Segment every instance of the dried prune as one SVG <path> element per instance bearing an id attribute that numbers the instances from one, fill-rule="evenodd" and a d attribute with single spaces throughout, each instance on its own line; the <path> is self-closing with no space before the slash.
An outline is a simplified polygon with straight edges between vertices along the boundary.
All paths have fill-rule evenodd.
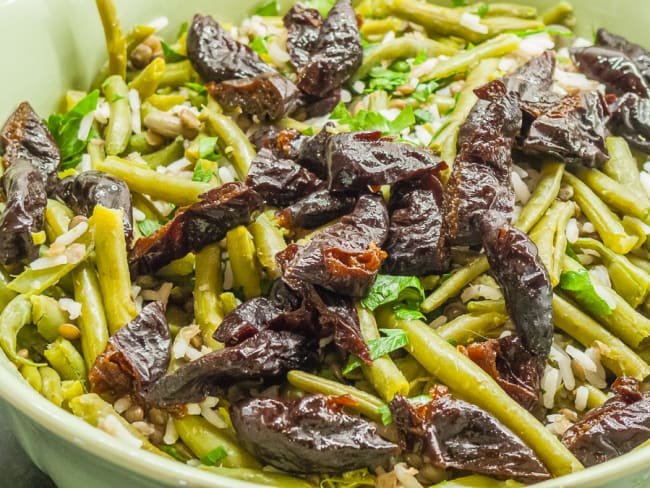
<path id="1" fill-rule="evenodd" d="M 645 49 L 639 45 L 631 42 L 623 37 L 610 32 L 603 28 L 597 30 L 595 42 L 597 46 L 606 47 L 617 50 L 622 52 L 632 59 L 640 70 L 647 82 L 650 83 L 650 53 Z"/>
<path id="2" fill-rule="evenodd" d="M 449 271 L 449 252 L 441 210 L 443 195 L 443 188 L 435 173 L 435 169 L 396 184 L 392 186 L 389 204 L 390 222 L 388 237 L 383 249 L 389 254 L 382 268 L 384 272 L 391 274 L 420 276 Z"/>
<path id="3" fill-rule="evenodd" d="M 319 133 L 306 139 L 301 143 L 297 153 L 296 160 L 300 165 L 308 169 L 318 176 L 323 179 L 327 179 L 328 175 L 328 170 L 326 158 L 327 147 L 330 136 L 329 129 L 333 127 L 332 123 L 328 122 Z"/>
<path id="4" fill-rule="evenodd" d="M 645 153 L 650 154 L 650 99 L 642 98 L 633 93 L 629 93 L 618 99 L 612 110 L 612 114 L 608 122 L 608 126 L 612 133 L 618 136 L 624 137 L 629 144 Z"/>
<path id="5" fill-rule="evenodd" d="M 31 162 L 42 174 L 47 184 L 48 189 L 56 183 L 58 170 L 61 160 L 61 154 L 50 132 L 47 127 L 28 102 L 22 102 L 16 110 L 9 118 L 0 131 L 0 154 L 3 154 L 5 167 L 10 166 L 15 160 L 25 159 Z"/>
<path id="6" fill-rule="evenodd" d="M 98 171 L 91 170 L 83 172 L 76 176 L 69 176 L 59 181 L 55 190 L 55 195 L 76 213 L 90 217 L 94 208 L 98 204 L 108 208 L 123 210 L 123 222 L 127 243 L 131 242 L 133 235 L 131 193 L 126 183 L 118 177 Z"/>
<path id="7" fill-rule="evenodd" d="M 252 116 L 256 116 L 261 120 L 276 120 L 293 112 L 299 104 L 299 90 L 290 80 L 277 73 L 264 73 L 254 77 L 227 80 L 219 83 L 211 82 L 206 87 L 211 96 L 215 98 L 219 104 L 228 110 L 233 110 L 239 107 L 243 113 Z"/>
<path id="8" fill-rule="evenodd" d="M 115 396 L 132 395 L 143 398 L 148 387 L 160 378 L 166 373 L 171 358 L 171 337 L 162 302 L 152 302 L 145 306 L 135 319 L 126 325 L 110 338 L 106 349 L 97 359 L 89 374 L 89 378 L 93 392 L 100 393 L 107 392 Z"/>
<path id="9" fill-rule="evenodd" d="M 521 146 L 525 153 L 560 159 L 567 162 L 580 164 L 590 167 L 595 167 L 601 165 L 608 160 L 608 153 L 605 146 L 607 106 L 603 96 L 595 91 L 581 94 L 567 95 L 549 110 L 535 120 L 532 124 L 527 136 Z"/>
<path id="10" fill-rule="evenodd" d="M 148 389 L 147 399 L 151 404 L 164 407 L 185 403 L 200 401 L 220 388 L 245 380 L 269 380 L 283 377 L 288 370 L 306 367 L 311 358 L 311 354 L 308 340 L 301 336 L 290 332 L 265 330 L 258 333 L 236 345 L 211 352 L 183 366 L 172 373 L 159 379 Z"/>
<path id="11" fill-rule="evenodd" d="M 581 72 L 591 78 L 598 80 L 606 86 L 608 92 L 620 95 L 627 93 L 634 93 L 645 98 L 650 97 L 650 87 L 634 61 L 621 51 L 609 48 L 596 46 L 571 49 L 570 54 L 573 61 Z"/>
<path id="12" fill-rule="evenodd" d="M 287 30 L 287 49 L 291 58 L 291 62 L 296 69 L 302 68 L 309 60 L 311 52 L 314 50 L 323 20 L 321 15 L 318 10 L 304 7 L 298 4 L 292 6 L 283 18 L 283 23 Z"/>
<path id="13" fill-rule="evenodd" d="M 263 148 L 252 161 L 247 178 L 247 184 L 262 196 L 268 204 L 283 207 L 291 204 L 323 187 L 325 183 L 312 173 L 291 160 L 278 158 L 270 149 Z"/>
<path id="14" fill-rule="evenodd" d="M 266 72 L 275 71 L 272 67 L 263 61 L 255 51 L 232 38 L 212 17 L 196 14 L 187 32 L 187 55 L 193 67 L 205 82 L 219 82 L 241 78 L 250 78 Z"/>
<path id="15" fill-rule="evenodd" d="M 360 197 L 353 212 L 343 217 L 339 222 L 319 231 L 305 246 L 291 245 L 281 254 L 291 253 L 292 257 L 284 268 L 284 278 L 291 285 L 297 282 L 304 282 L 318 285 L 340 294 L 356 297 L 364 297 L 368 292 L 387 254 L 380 249 L 386 238 L 388 230 L 388 215 L 382 196 L 367 194 Z"/>
<path id="16" fill-rule="evenodd" d="M 381 132 L 376 131 L 371 132 L 342 133 L 330 135 L 327 146 L 326 155 L 329 177 L 329 189 L 333 191 L 361 191 L 369 186 L 376 186 L 394 183 L 403 179 L 409 178 L 418 172 L 434 169 L 440 171 L 447 167 L 428 150 L 405 143 L 398 143 L 381 139 Z"/>
<path id="17" fill-rule="evenodd" d="M 2 188 L 6 201 L 6 205 L 0 216 L 0 263 L 6 265 L 15 264 L 24 259 L 32 260 L 38 257 L 38 246 L 34 244 L 33 234 L 42 231 L 44 227 L 44 217 L 47 200 L 44 176 L 39 168 L 33 166 L 29 160 L 21 159 L 14 159 L 2 177 Z"/>
<path id="18" fill-rule="evenodd" d="M 587 467 L 602 463 L 626 453 L 650 439 L 650 393 L 640 393 L 637 379 L 623 377 L 617 379 L 611 387 L 616 396 L 609 399 L 602 405 L 589 411 L 585 416 L 567 430 L 562 437 L 563 444 Z"/>
<path id="19" fill-rule="evenodd" d="M 445 386 L 436 386 L 431 391 L 432 401 L 421 405 L 414 405 L 398 394 L 389 404 L 394 421 L 400 434 L 402 447 L 417 452 L 421 452 L 431 458 L 434 465 L 443 468 L 453 468 L 486 475 L 497 478 L 513 479 L 527 483 L 533 483 L 550 478 L 550 474 L 532 450 L 490 414 L 467 402 L 452 398 Z"/>
<path id="20" fill-rule="evenodd" d="M 502 289 L 509 314 L 526 349 L 535 356 L 546 359 L 549 354 L 553 338 L 552 301 L 553 292 L 549 276 L 537 253 L 537 248 L 527 234 L 511 226 L 500 212 L 490 211 L 481 217 L 480 227 L 483 237 L 483 245 L 494 276 Z"/>
<path id="21" fill-rule="evenodd" d="M 211 243 L 217 242 L 225 237 L 227 231 L 239 225 L 247 225 L 251 220 L 253 213 L 263 208 L 263 199 L 259 194 L 241 182 L 231 182 L 202 194 L 199 202 L 179 209 L 173 219 L 148 237 L 142 238 L 137 241 L 129 256 L 129 266 L 133 276 L 152 273 L 173 260 L 184 256 L 190 251 L 196 252 Z"/>
<path id="22" fill-rule="evenodd" d="M 338 88 L 354 74 L 361 64 L 363 56 L 360 34 L 355 13 L 349 0 L 338 0 L 331 10 L 321 26 L 317 41 L 315 43 L 308 61 L 298 73 L 298 79 L 297 84 L 300 89 L 311 95 L 321 97 Z"/>
<path id="23" fill-rule="evenodd" d="M 358 417 L 351 416 L 343 412 L 338 402 L 345 404 L 345 399 L 330 398 L 319 395 L 313 395 L 301 399 L 285 400 L 266 398 L 250 399 L 231 406 L 230 415 L 238 438 L 246 449 L 264 462 L 284 471 L 299 473 L 326 473 L 376 467 L 388 462 L 389 458 L 399 452 L 398 446 L 382 439 L 372 424 Z"/>
<path id="24" fill-rule="evenodd" d="M 268 329 L 272 320 L 283 312 L 271 300 L 265 297 L 257 297 L 243 303 L 233 311 L 226 315 L 214 334 L 214 338 L 218 341 L 223 343 L 227 346 L 233 346 L 249 338 L 256 334 L 261 330 Z"/>
<path id="25" fill-rule="evenodd" d="M 357 199 L 355 196 L 340 194 L 335 194 L 326 189 L 314 192 L 282 210 L 278 215 L 278 220 L 281 225 L 289 229 L 303 228 L 306 229 L 314 229 L 336 218 L 349 212 L 353 209 Z"/>

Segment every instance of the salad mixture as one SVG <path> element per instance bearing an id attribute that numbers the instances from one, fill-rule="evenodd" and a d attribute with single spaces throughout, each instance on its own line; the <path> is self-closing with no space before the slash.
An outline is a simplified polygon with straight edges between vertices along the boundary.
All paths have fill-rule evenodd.
<path id="1" fill-rule="evenodd" d="M 0 206 L 0 346 L 30 384 L 52 402 L 128 444 L 226 476 L 281 487 L 521 486 L 571 473 L 627 453 L 650 441 L 650 394 L 643 382 L 650 374 L 650 120 L 650 52 L 602 28 L 590 39 L 576 38 L 572 6 L 563 1 L 547 12 L 519 4 L 455 1 L 451 8 L 416 0 L 314 0 L 299 1 L 282 16 L 274 0 L 263 1 L 240 25 L 198 13 L 174 36 L 161 36 L 165 18 L 123 32 L 112 0 L 97 0 L 109 57 L 90 92 L 68 91 L 62 111 L 43 119 L 23 101 L 0 130 L 3 202 Z"/>

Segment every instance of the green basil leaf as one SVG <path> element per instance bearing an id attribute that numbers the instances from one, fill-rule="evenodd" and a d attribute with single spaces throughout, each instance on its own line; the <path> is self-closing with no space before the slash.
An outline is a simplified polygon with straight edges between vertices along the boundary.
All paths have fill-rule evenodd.
<path id="1" fill-rule="evenodd" d="M 255 36 L 251 42 L 250 41 L 249 47 L 259 54 L 264 54 L 268 52 L 263 38 L 259 36 Z"/>
<path id="2" fill-rule="evenodd" d="M 368 347 L 370 352 L 370 356 L 372 360 L 380 358 L 390 353 L 403 347 L 409 343 L 407 333 L 399 329 L 380 329 L 381 332 L 385 334 L 385 336 L 380 338 L 368 341 Z M 349 360 L 342 374 L 347 374 L 362 365 L 362 361 L 355 356 L 350 356 Z"/>
<path id="3" fill-rule="evenodd" d="M 366 309 L 373 310 L 382 305 L 398 302 L 404 302 L 414 304 L 419 303 L 425 296 L 423 287 L 419 278 L 414 276 L 396 276 L 379 274 L 368 294 L 361 302 Z"/>
<path id="4" fill-rule="evenodd" d="M 256 5 L 250 12 L 250 15 L 269 16 L 275 16 L 279 15 L 279 9 L 278 5 L 277 0 L 266 0 Z"/>
<path id="5" fill-rule="evenodd" d="M 582 269 L 578 271 L 568 271 L 561 274 L 559 286 L 562 290 L 570 292 L 573 298 L 589 313 L 593 315 L 610 315 L 612 310 L 605 300 L 598 294 L 590 278 L 588 271 Z"/>
<path id="6" fill-rule="evenodd" d="M 145 220 L 138 222 L 138 228 L 143 236 L 147 237 L 152 234 L 161 227 L 160 223 L 154 220 L 149 219 L 145 219 Z"/>
<path id="7" fill-rule="evenodd" d="M 161 41 L 162 50 L 166 61 L 170 63 L 180 62 L 187 59 L 187 57 L 179 53 L 170 47 L 165 41 Z"/>
<path id="8" fill-rule="evenodd" d="M 381 131 L 383 135 L 396 135 L 406 128 L 413 126 L 416 122 L 412 106 L 405 107 L 396 118 L 391 121 L 385 118 L 381 113 L 364 110 L 360 110 L 353 117 L 347 110 L 342 102 L 335 107 L 329 118 L 336 121 L 340 124 L 349 126 L 351 132 L 367 130 L 377 130 Z"/>
<path id="9" fill-rule="evenodd" d="M 219 154 L 215 151 L 218 138 L 216 137 L 208 137 L 204 136 L 199 139 L 198 144 L 198 153 L 200 159 L 206 159 L 211 161 L 215 161 L 219 158 Z"/>

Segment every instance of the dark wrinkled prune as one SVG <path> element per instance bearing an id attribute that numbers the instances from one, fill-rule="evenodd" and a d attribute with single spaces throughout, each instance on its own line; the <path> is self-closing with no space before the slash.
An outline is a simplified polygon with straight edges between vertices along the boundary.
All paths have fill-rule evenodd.
<path id="1" fill-rule="evenodd" d="M 512 335 L 498 339 L 491 339 L 481 342 L 474 342 L 466 347 L 467 354 L 471 359 L 492 376 L 503 389 L 509 395 L 525 408 L 530 411 L 535 411 L 539 403 L 539 398 L 541 375 L 545 362 L 538 357 L 532 356 L 524 349 L 519 337 Z"/>
<path id="2" fill-rule="evenodd" d="M 360 197 L 353 212 L 343 217 L 339 222 L 319 231 L 305 246 L 291 245 L 278 256 L 291 252 L 292 258 L 284 267 L 284 278 L 291 285 L 302 281 L 320 286 L 340 294 L 356 297 L 363 297 L 367 295 L 387 254 L 381 248 L 387 236 L 388 228 L 388 217 L 386 208 L 381 196 L 368 194 Z"/>
<path id="3" fill-rule="evenodd" d="M 226 315 L 214 334 L 214 339 L 225 344 L 227 346 L 233 346 L 257 334 L 260 330 L 264 330 L 269 328 L 271 320 L 275 318 L 283 312 L 269 299 L 265 297 L 257 297 L 243 303 L 233 311 Z"/>
<path id="4" fill-rule="evenodd" d="M 622 52 L 632 59 L 639 68 L 647 82 L 650 83 L 650 53 L 640 45 L 631 42 L 621 36 L 610 32 L 603 28 L 597 30 L 595 42 L 597 46 L 608 47 Z"/>
<path id="5" fill-rule="evenodd" d="M 373 425 L 363 419 L 346 414 L 337 403 L 345 404 L 347 400 L 313 395 L 299 399 L 285 400 L 266 398 L 250 399 L 231 406 L 230 414 L 237 437 L 248 451 L 264 462 L 284 471 L 299 473 L 329 473 L 376 467 L 387 463 L 390 457 L 400 452 L 398 446 L 382 439 Z"/>
<path id="6" fill-rule="evenodd" d="M 303 93 L 301 100 L 301 104 L 304 111 L 304 117 L 307 118 L 320 117 L 330 114 L 341 101 L 341 89 L 337 88 L 331 92 L 321 97 L 310 95 Z"/>
<path id="7" fill-rule="evenodd" d="M 321 97 L 338 88 L 354 74 L 361 64 L 363 56 L 360 34 L 355 13 L 349 0 L 338 0 L 329 13 L 322 25 L 308 61 L 298 73 L 298 79 L 297 84 L 300 89 L 311 95 Z"/>
<path id="8" fill-rule="evenodd" d="M 212 17 L 196 14 L 187 32 L 187 55 L 193 67 L 205 82 L 221 82 L 227 80 L 243 78 L 251 78 L 263 73 L 275 71 L 272 67 L 263 61 L 255 51 L 232 38 Z"/>
<path id="9" fill-rule="evenodd" d="M 628 452 L 650 439 L 650 393 L 640 393 L 638 381 L 632 378 L 623 377 L 617 379 L 612 386 L 612 390 L 616 395 L 608 400 L 602 405 L 589 411 L 586 415 L 566 431 L 562 438 L 563 444 L 587 467 L 605 462 Z"/>
<path id="10" fill-rule="evenodd" d="M 277 139 L 282 130 L 272 125 L 265 125 L 256 130 L 249 138 L 250 142 L 255 146 L 256 151 L 259 151 L 264 148 L 273 150 Z"/>
<path id="11" fill-rule="evenodd" d="M 481 218 L 480 227 L 483 237 L 482 241 L 493 274 L 502 289 L 509 314 L 515 325 L 523 344 L 529 352 L 538 357 L 547 359 L 553 339 L 552 301 L 553 291 L 548 273 L 538 255 L 537 248 L 527 234 L 511 226 L 499 212 L 489 211 Z"/>
<path id="12" fill-rule="evenodd" d="M 608 92 L 621 95 L 627 93 L 634 93 L 645 98 L 650 97 L 650 88 L 635 62 L 622 52 L 614 49 L 596 46 L 570 49 L 571 58 L 581 72 L 605 85 Z"/>
<path id="13" fill-rule="evenodd" d="M 334 194 L 325 189 L 314 192 L 282 210 L 278 215 L 278 221 L 284 227 L 290 229 L 304 228 L 305 229 L 314 229 L 336 218 L 349 212 L 353 209 L 356 202 L 356 197 L 343 194 Z"/>
<path id="14" fill-rule="evenodd" d="M 329 178 L 329 189 L 333 191 L 360 191 L 370 186 L 392 184 L 403 179 L 409 178 L 416 173 L 437 168 L 439 171 L 447 167 L 428 150 L 405 143 L 398 143 L 381 139 L 381 132 L 377 131 L 363 132 L 334 134 L 329 137 L 326 153 Z"/>
<path id="15" fill-rule="evenodd" d="M 551 109 L 543 114 L 533 122 L 527 136 L 521 146 L 526 153 L 561 159 L 567 162 L 580 164 L 590 167 L 595 167 L 601 165 L 608 160 L 609 156 L 605 146 L 607 106 L 603 96 L 595 91 L 581 94 L 568 95 L 562 99 Z"/>
<path id="16" fill-rule="evenodd" d="M 328 170 L 326 158 L 327 147 L 330 136 L 329 129 L 333 127 L 332 123 L 328 122 L 319 133 L 304 140 L 299 147 L 296 160 L 300 165 L 308 169 L 318 176 L 322 179 L 328 179 Z"/>
<path id="17" fill-rule="evenodd" d="M 46 182 L 49 189 L 56 183 L 57 174 L 61 160 L 61 155 L 59 149 L 46 125 L 36 113 L 28 102 L 22 102 L 16 110 L 9 118 L 0 131 L 0 154 L 3 154 L 5 167 L 12 164 L 17 159 L 26 159 L 40 171 Z"/>
<path id="18" fill-rule="evenodd" d="M 628 93 L 619 99 L 613 107 L 608 126 L 612 133 L 618 136 L 624 137 L 629 144 L 645 153 L 650 154 L 650 99 L 642 98 L 632 93 Z"/>
<path id="19" fill-rule="evenodd" d="M 310 362 L 311 356 L 308 339 L 290 332 L 265 330 L 258 333 L 236 345 L 211 352 L 185 365 L 154 383 L 148 390 L 147 399 L 151 404 L 164 407 L 185 403 L 200 401 L 221 387 L 225 387 L 240 381 L 251 380 L 269 380 L 283 377 L 289 370 L 303 368 Z"/>
<path id="20" fill-rule="evenodd" d="M 243 183 L 233 182 L 211 190 L 201 195 L 199 202 L 179 209 L 172 220 L 149 236 L 138 240 L 129 256 L 129 264 L 132 275 L 151 274 L 173 260 L 183 257 L 189 252 L 197 252 L 210 243 L 217 242 L 225 237 L 227 231 L 239 225 L 248 225 L 254 212 L 263 208 L 263 198 Z"/>
<path id="21" fill-rule="evenodd" d="M 302 135 L 300 132 L 294 129 L 280 129 L 274 126 L 264 126 L 254 132 L 250 139 L 251 143 L 255 146 L 258 152 L 265 148 L 270 150 L 278 157 L 285 159 L 297 160 L 300 148 L 307 137 Z"/>
<path id="22" fill-rule="evenodd" d="M 393 185 L 389 202 L 390 220 L 389 234 L 383 248 L 389 255 L 383 266 L 383 272 L 390 274 L 424 276 L 424 275 L 441 273 L 449 271 L 449 252 L 441 210 L 443 197 L 443 188 L 435 173 L 435 169 Z"/>
<path id="23" fill-rule="evenodd" d="M 76 176 L 67 177 L 59 181 L 55 190 L 55 195 L 76 213 L 90 217 L 94 208 L 98 204 L 108 208 L 123 210 L 123 222 L 127 243 L 131 242 L 133 235 L 131 193 L 126 183 L 115 176 L 98 171 L 91 170 L 83 172 Z"/>
<path id="24" fill-rule="evenodd" d="M 318 10 L 311 8 L 306 8 L 298 4 L 292 6 L 283 18 L 284 25 L 287 29 L 287 47 L 293 66 L 298 70 L 308 63 L 310 56 L 316 45 L 323 20 L 321 15 Z"/>
<path id="25" fill-rule="evenodd" d="M 22 159 L 14 159 L 2 178 L 2 187 L 6 201 L 6 205 L 0 216 L 0 263 L 6 265 L 15 264 L 24 259 L 31 261 L 38 257 L 38 246 L 34 245 L 33 233 L 37 233 L 43 230 L 45 209 L 47 205 L 47 199 L 44 176 L 38 168 L 34 167 L 30 161 Z"/>
<path id="26" fill-rule="evenodd" d="M 476 245 L 481 243 L 478 219 L 489 209 L 496 210 L 508 218 L 514 209 L 514 192 L 511 185 L 512 148 L 521 128 L 522 122 L 522 115 L 515 98 L 506 93 L 506 86 L 500 81 L 489 85 L 489 92 L 478 90 L 479 97 L 489 97 L 490 100 L 479 99 L 462 126 L 459 135 L 459 151 L 448 182 L 444 198 L 443 207 L 450 245 Z"/>
<path id="27" fill-rule="evenodd" d="M 247 178 L 247 184 L 262 196 L 268 204 L 283 207 L 291 204 L 323 187 L 325 183 L 312 173 L 291 160 L 278 158 L 270 149 L 263 148 L 252 161 Z"/>
<path id="28" fill-rule="evenodd" d="M 97 359 L 89 374 L 89 378 L 93 392 L 100 393 L 107 392 L 117 397 L 131 394 L 143 398 L 148 387 L 164 375 L 169 365 L 171 354 L 171 337 L 162 302 L 152 302 L 145 306 L 135 319 L 126 325 L 110 338 L 106 349 Z"/>
<path id="29" fill-rule="evenodd" d="M 227 80 L 219 83 L 211 82 L 206 87 L 210 95 L 216 99 L 218 103 L 228 110 L 233 110 L 239 107 L 243 113 L 252 116 L 256 116 L 261 120 L 276 120 L 293 112 L 299 104 L 299 90 L 290 80 L 277 73 L 264 73 L 254 77 Z"/>
<path id="30" fill-rule="evenodd" d="M 393 418 L 401 437 L 402 447 L 417 452 L 421 452 L 431 458 L 433 465 L 446 469 L 453 468 L 486 475 L 497 478 L 513 479 L 527 483 L 533 483 L 550 478 L 550 474 L 533 451 L 495 418 L 478 407 L 461 400 L 453 399 L 445 386 L 436 386 L 431 391 L 432 400 L 424 404 L 414 405 L 398 394 L 389 404 Z"/>

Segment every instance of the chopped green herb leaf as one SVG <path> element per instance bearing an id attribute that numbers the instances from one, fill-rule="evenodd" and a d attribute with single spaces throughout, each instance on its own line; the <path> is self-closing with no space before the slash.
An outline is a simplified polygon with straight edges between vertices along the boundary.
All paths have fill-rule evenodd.
<path id="1" fill-rule="evenodd" d="M 435 118 L 434 120 L 433 114 L 425 110 L 420 109 L 416 109 L 414 112 L 415 117 L 417 122 L 420 123 L 430 123 L 434 122 Z"/>
<path id="2" fill-rule="evenodd" d="M 418 65 L 423 63 L 427 58 L 426 52 L 424 50 L 420 50 L 417 55 L 414 59 L 413 61 L 413 65 Z"/>
<path id="3" fill-rule="evenodd" d="M 393 308 L 394 313 L 396 318 L 402 320 L 421 320 L 419 319 L 425 320 L 426 318 L 419 310 L 403 307 L 405 306 L 398 305 Z"/>
<path id="4" fill-rule="evenodd" d="M 207 183 L 211 182 L 214 176 L 215 172 L 212 168 L 206 167 L 202 161 L 199 161 L 194 168 L 194 172 L 192 178 L 193 181 Z"/>
<path id="5" fill-rule="evenodd" d="M 375 360 L 403 347 L 408 344 L 408 336 L 406 332 L 399 329 L 380 329 L 381 332 L 385 334 L 385 336 L 367 342 L 371 359 Z M 342 374 L 347 374 L 354 370 L 362 365 L 362 361 L 355 356 L 350 356 L 349 360 Z"/>
<path id="6" fill-rule="evenodd" d="M 487 3 L 482 3 L 478 8 L 476 12 L 476 15 L 480 16 L 478 17 L 483 17 L 488 13 L 489 9 L 489 7 Z"/>
<path id="7" fill-rule="evenodd" d="M 219 446 L 202 457 L 200 458 L 200 462 L 205 465 L 209 466 L 213 466 L 228 456 L 228 453 L 223 446 Z"/>
<path id="8" fill-rule="evenodd" d="M 432 93 L 434 93 L 439 87 L 439 83 L 434 80 L 427 82 L 418 84 L 415 91 L 410 96 L 420 102 L 426 102 Z"/>
<path id="9" fill-rule="evenodd" d="M 198 153 L 200 159 L 206 159 L 211 161 L 215 161 L 219 158 L 219 154 L 215 151 L 218 138 L 216 137 L 201 137 L 198 142 Z"/>
<path id="10" fill-rule="evenodd" d="M 302 134 L 308 136 L 312 136 L 314 135 L 314 131 L 313 127 L 310 126 L 305 129 L 301 131 Z"/>
<path id="11" fill-rule="evenodd" d="M 255 36 L 253 40 L 250 42 L 249 47 L 259 54 L 264 54 L 268 52 L 264 41 L 265 39 L 259 36 Z"/>
<path id="12" fill-rule="evenodd" d="M 200 95 L 204 95 L 203 96 L 207 95 L 207 90 L 203 84 L 191 82 L 186 82 L 184 86 L 196 92 Z"/>
<path id="13" fill-rule="evenodd" d="M 381 131 L 383 135 L 394 135 L 398 134 L 403 130 L 412 126 L 416 123 L 412 106 L 405 107 L 394 120 L 390 121 L 381 114 L 376 112 L 370 112 L 366 110 L 361 110 L 353 116 L 346 109 L 345 104 L 341 102 L 335 108 L 331 114 L 330 119 L 338 121 L 339 124 L 348 126 L 350 131 L 377 130 Z"/>
<path id="14" fill-rule="evenodd" d="M 179 53 L 170 47 L 165 41 L 161 41 L 162 50 L 166 61 L 172 63 L 179 62 L 187 59 L 187 57 Z"/>
<path id="15" fill-rule="evenodd" d="M 411 304 L 418 304 L 425 296 L 423 288 L 419 278 L 414 276 L 398 276 L 379 274 L 368 294 L 362 301 L 363 306 L 370 310 L 374 310 L 380 306 L 386 304 L 398 302 L 405 302 Z"/>
<path id="16" fill-rule="evenodd" d="M 571 258 L 579 263 L 580 263 L 580 260 L 578 256 L 573 247 L 570 243 L 568 243 L 566 249 L 566 254 Z"/>
<path id="17" fill-rule="evenodd" d="M 384 90 L 388 92 L 393 92 L 397 87 L 405 84 L 408 80 L 408 76 L 403 72 L 396 71 L 376 66 L 371 69 L 369 73 L 369 78 L 367 82 L 367 88 L 365 89 L 365 93 L 371 93 L 378 90 Z"/>
<path id="18" fill-rule="evenodd" d="M 187 31 L 188 29 L 188 22 L 186 21 L 180 25 L 179 30 L 177 34 L 177 39 L 181 38 Z"/>
<path id="19" fill-rule="evenodd" d="M 250 15 L 269 16 L 275 16 L 279 15 L 279 9 L 278 5 L 277 0 L 265 0 L 258 4 L 251 10 Z"/>
<path id="20" fill-rule="evenodd" d="M 161 227 L 160 223 L 154 220 L 150 219 L 146 219 L 137 223 L 138 228 L 143 236 L 147 237 L 152 234 Z"/>
<path id="21" fill-rule="evenodd" d="M 588 271 L 582 269 L 578 271 L 570 271 L 562 273 L 560 280 L 559 287 L 564 290 L 570 292 L 574 299 L 589 313 L 593 315 L 609 315 L 613 312 L 607 303 L 597 292 L 590 278 Z"/>
<path id="22" fill-rule="evenodd" d="M 411 68 L 408 62 L 404 60 L 397 60 L 393 62 L 389 68 L 394 71 L 403 73 L 407 73 L 411 71 Z"/>

